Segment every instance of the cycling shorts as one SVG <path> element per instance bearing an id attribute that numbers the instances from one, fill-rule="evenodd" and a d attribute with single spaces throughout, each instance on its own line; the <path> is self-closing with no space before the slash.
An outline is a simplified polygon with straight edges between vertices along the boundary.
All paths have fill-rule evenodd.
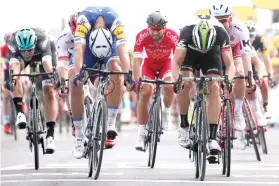
<path id="1" fill-rule="evenodd" d="M 145 59 L 141 67 L 141 77 L 144 79 L 154 80 L 155 79 L 155 75 L 158 70 L 159 74 L 159 79 L 165 79 L 167 77 L 172 76 L 171 69 L 171 59 L 168 59 L 167 61 L 159 63 L 153 64 L 148 61 Z"/>

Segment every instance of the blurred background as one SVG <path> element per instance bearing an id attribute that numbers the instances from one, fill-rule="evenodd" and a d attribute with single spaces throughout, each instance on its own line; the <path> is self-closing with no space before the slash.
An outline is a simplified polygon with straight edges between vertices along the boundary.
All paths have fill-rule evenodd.
<path id="1" fill-rule="evenodd" d="M 209 7 L 217 0 L 197 0 L 193 1 L 177 0 L 168 1 L 154 0 L 143 0 L 139 1 L 123 0 L 103 0 L 99 1 L 83 0 L 74 1 L 62 0 L 50 0 L 46 1 L 30 0 L 10 0 L 1 2 L 0 11 L 1 22 L 0 33 L 0 44 L 3 44 L 3 37 L 5 33 L 15 31 L 20 28 L 25 26 L 40 27 L 51 32 L 56 39 L 61 30 L 67 26 L 67 20 L 70 14 L 74 12 L 79 11 L 89 6 L 109 6 L 113 8 L 119 13 L 126 28 L 126 35 L 128 39 L 128 47 L 130 52 L 131 64 L 133 60 L 133 56 L 132 52 L 135 41 L 136 34 L 141 30 L 146 27 L 146 19 L 149 13 L 155 10 L 159 10 L 165 13 L 168 18 L 168 27 L 177 31 L 196 14 L 206 14 Z M 228 0 L 227 3 L 233 6 L 234 16 L 242 22 L 249 20 L 254 20 L 257 24 L 257 32 L 264 37 L 268 45 L 268 49 L 272 58 L 274 71 L 274 78 L 278 83 L 279 77 L 279 0 Z M 120 123 L 135 123 L 135 102 L 136 98 L 135 94 L 126 92 L 122 104 L 122 113 L 118 118 Z M 279 123 L 279 116 L 276 107 L 279 102 L 278 96 L 279 92 L 278 85 L 270 89 L 269 108 L 272 118 L 269 122 L 273 126 Z M 173 107 L 174 128 L 178 121 L 175 104 Z"/>

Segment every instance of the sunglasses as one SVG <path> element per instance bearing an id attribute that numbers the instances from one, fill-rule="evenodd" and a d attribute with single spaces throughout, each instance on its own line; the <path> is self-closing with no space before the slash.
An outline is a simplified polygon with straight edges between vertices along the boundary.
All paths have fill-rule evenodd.
<path id="1" fill-rule="evenodd" d="M 158 32 L 164 29 L 166 27 L 162 26 L 149 26 L 149 29 L 152 31 L 158 31 Z"/>
<path id="2" fill-rule="evenodd" d="M 230 22 L 229 18 L 227 19 L 218 19 L 219 22 L 223 24 L 226 23 Z"/>

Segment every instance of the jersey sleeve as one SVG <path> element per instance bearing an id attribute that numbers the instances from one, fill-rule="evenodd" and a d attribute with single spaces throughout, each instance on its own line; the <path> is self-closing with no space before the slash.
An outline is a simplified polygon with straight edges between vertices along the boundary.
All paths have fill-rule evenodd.
<path id="1" fill-rule="evenodd" d="M 57 47 L 58 60 L 67 60 L 69 59 L 69 55 L 68 50 L 67 43 L 66 43 L 68 39 L 67 38 L 67 34 L 68 33 L 64 32 L 60 34 L 58 38 L 56 43 Z"/>
<path id="2" fill-rule="evenodd" d="M 14 44 L 13 40 L 9 40 L 7 43 L 8 49 L 8 53 L 9 63 L 11 64 L 17 62 L 19 62 L 19 59 L 18 59 L 20 55 L 19 52 L 18 47 Z"/>
<path id="3" fill-rule="evenodd" d="M 217 26 L 215 27 L 217 31 L 216 32 L 217 36 L 216 37 L 216 44 L 214 45 L 220 46 L 221 51 L 222 50 L 226 50 L 231 48 L 230 45 L 230 41 L 229 36 L 226 30 L 222 27 L 219 27 Z"/>
<path id="4" fill-rule="evenodd" d="M 191 39 L 192 31 L 192 30 L 191 26 L 186 26 L 182 28 L 180 32 L 178 43 L 176 45 L 176 49 L 183 50 L 185 50 L 186 52 L 189 43 Z"/>
<path id="5" fill-rule="evenodd" d="M 268 54 L 267 45 L 264 38 L 262 36 L 260 39 L 260 48 L 259 48 L 262 55 L 264 56 Z"/>
<path id="6" fill-rule="evenodd" d="M 174 54 L 175 48 L 176 50 L 176 46 L 177 44 L 179 39 L 179 35 L 174 30 L 168 29 L 166 33 L 167 37 L 169 37 L 173 43 L 172 44 L 171 48 Z"/>
<path id="7" fill-rule="evenodd" d="M 116 46 L 118 46 L 118 45 L 126 43 L 125 29 L 124 25 L 119 18 L 116 18 L 113 23 L 111 29 L 111 31 L 113 36 L 116 40 Z"/>
<path id="8" fill-rule="evenodd" d="M 143 42 L 144 38 L 143 36 L 143 32 L 141 30 L 141 32 L 137 34 L 136 39 L 136 41 L 134 47 L 134 57 L 137 58 L 143 58 L 143 52 L 144 46 Z"/>
<path id="9" fill-rule="evenodd" d="M 242 32 L 240 32 L 239 36 L 239 40 L 241 44 L 241 51 L 240 49 L 241 54 L 246 54 L 250 55 L 252 52 L 252 45 L 250 41 L 249 32 L 247 28 L 248 27 L 242 26 L 241 28 Z"/>
<path id="10" fill-rule="evenodd" d="M 75 33 L 75 37 L 74 39 L 75 43 L 79 42 L 85 44 L 86 44 L 86 39 L 85 39 L 87 34 L 88 34 L 91 29 L 91 24 L 88 18 L 90 16 L 90 12 L 88 11 L 84 11 L 79 14 L 77 20 L 77 25 Z"/>
<path id="11" fill-rule="evenodd" d="M 49 60 L 52 60 L 51 42 L 49 38 L 48 37 L 44 37 L 44 39 L 43 37 L 39 44 L 39 47 L 42 53 L 42 62 Z"/>

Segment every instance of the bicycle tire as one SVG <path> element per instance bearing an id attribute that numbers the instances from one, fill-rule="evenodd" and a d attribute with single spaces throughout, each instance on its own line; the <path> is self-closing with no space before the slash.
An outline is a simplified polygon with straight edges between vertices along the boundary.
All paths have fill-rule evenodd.
<path id="1" fill-rule="evenodd" d="M 153 131 L 151 135 L 151 149 L 152 151 L 151 156 L 152 154 L 151 159 L 150 168 L 154 168 L 156 159 L 157 149 L 159 134 L 159 127 L 161 122 L 160 117 L 161 103 L 157 101 L 153 106 Z"/>
<path id="2" fill-rule="evenodd" d="M 246 102 L 243 106 L 243 112 L 245 116 L 243 116 L 247 119 L 245 119 L 246 125 L 249 131 L 249 135 L 252 141 L 253 145 L 257 160 L 260 161 L 261 161 L 260 155 L 259 152 L 255 138 L 254 132 L 252 131 L 254 131 L 252 126 L 250 116 L 247 109 Z"/>
<path id="3" fill-rule="evenodd" d="M 85 134 L 88 139 L 87 149 L 88 163 L 88 177 L 92 177 L 93 171 L 93 145 L 94 141 L 93 128 L 95 116 L 95 104 L 96 104 L 95 102 L 93 106 L 92 113 L 88 121 L 87 127 L 85 129 Z"/>
<path id="4" fill-rule="evenodd" d="M 226 149 L 225 144 L 226 144 L 225 142 L 224 131 L 226 128 L 224 130 L 224 120 L 228 119 L 226 118 L 225 117 L 225 104 L 223 104 L 221 112 L 221 119 L 222 123 L 220 129 L 220 140 L 222 144 L 221 159 L 222 157 L 222 175 L 225 175 L 226 173 L 227 167 L 226 160 L 225 156 L 226 158 Z"/>
<path id="5" fill-rule="evenodd" d="M 229 177 L 230 177 L 231 165 L 231 120 L 232 122 L 231 117 L 230 101 L 228 100 L 226 100 L 226 135 L 225 152 L 226 170 L 226 176 Z"/>
<path id="6" fill-rule="evenodd" d="M 198 143 L 197 139 L 199 135 L 200 137 L 200 125 L 199 127 L 200 119 L 200 107 L 196 107 L 198 108 L 194 109 L 194 114 L 196 118 L 195 119 L 195 134 L 193 140 L 193 145 L 192 149 L 194 154 L 195 164 L 195 178 L 198 179 L 200 175 L 199 168 L 199 163 L 200 159 L 198 150 L 196 149 L 195 148 L 197 143 Z"/>
<path id="7" fill-rule="evenodd" d="M 92 110 L 92 101 L 91 100 L 87 95 L 84 100 L 85 109 L 86 119 L 87 120 L 86 123 L 88 126 L 89 119 L 90 121 L 90 117 Z M 84 126 L 84 130 L 85 129 L 88 127 L 86 126 Z"/>
<path id="8" fill-rule="evenodd" d="M 14 137 L 14 140 L 17 141 L 17 134 L 16 119 L 16 111 L 12 98 L 10 99 L 11 101 L 11 114 L 10 118 L 11 116 L 10 121 L 11 123 L 10 124 L 12 128 L 12 133 Z"/>
<path id="9" fill-rule="evenodd" d="M 208 127 L 208 126 L 206 114 L 206 109 L 205 104 L 204 102 L 200 103 L 202 104 L 201 109 L 202 107 L 200 114 L 201 114 L 202 122 L 201 121 L 202 127 L 201 126 L 202 131 L 201 131 L 202 136 L 202 140 L 200 144 L 199 145 L 199 153 L 202 153 L 202 160 L 200 162 L 200 170 L 199 170 L 201 174 L 200 175 L 200 181 L 204 181 L 206 169 L 206 164 L 207 158 L 206 160 L 207 152 L 207 142 L 208 136 L 207 138 L 208 131 L 207 133 Z"/>
<path id="10" fill-rule="evenodd" d="M 95 126 L 92 127 L 95 128 L 94 133 L 93 153 L 93 177 L 95 180 L 98 179 L 100 173 L 102 162 L 103 157 L 104 143 L 106 139 L 106 135 L 107 119 L 107 108 L 106 104 L 104 100 L 100 100 L 97 106 L 96 113 L 97 115 L 96 119 L 98 119 L 94 121 Z M 98 156 L 97 151 L 99 147 L 100 153 L 98 158 Z M 101 135 L 99 130 L 100 129 L 101 126 Z M 100 138 L 100 145 L 98 142 Z"/>
<path id="11" fill-rule="evenodd" d="M 265 135 L 265 131 L 264 127 L 258 127 L 259 137 L 260 143 L 262 147 L 263 153 L 264 154 L 268 154 L 267 145 Z"/>
<path id="12" fill-rule="evenodd" d="M 38 124 L 37 121 L 38 121 L 37 118 L 37 107 L 36 103 L 37 105 L 36 97 L 32 97 L 32 129 L 33 134 L 32 139 L 33 137 L 34 153 L 35 169 L 36 170 L 40 169 L 39 168 L 39 157 L 38 142 L 37 125 Z"/>

